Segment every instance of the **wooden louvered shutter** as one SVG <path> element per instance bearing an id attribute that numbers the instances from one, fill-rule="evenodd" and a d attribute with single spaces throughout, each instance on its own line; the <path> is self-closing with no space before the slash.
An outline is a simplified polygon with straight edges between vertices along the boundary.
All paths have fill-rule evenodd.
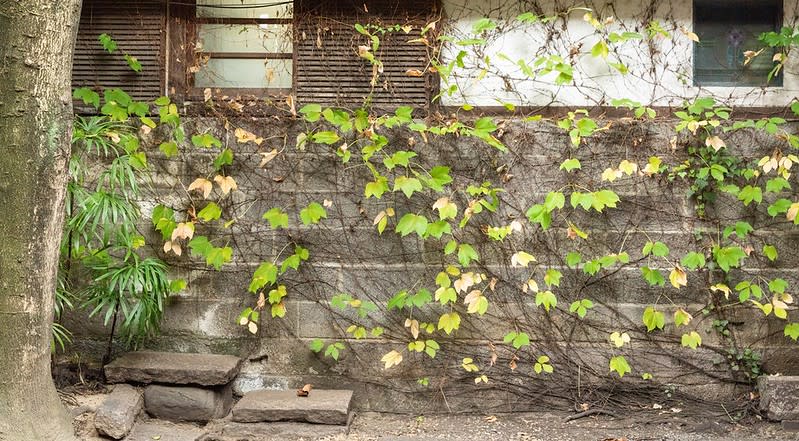
<path id="1" fill-rule="evenodd" d="M 84 0 L 73 61 L 73 87 L 88 87 L 98 91 L 110 88 L 121 88 L 137 100 L 143 101 L 152 100 L 164 94 L 164 57 L 165 1 L 107 0 Z M 110 54 L 103 49 L 97 39 L 104 32 L 115 39 L 119 47 L 115 53 Z M 124 54 L 128 54 L 138 59 L 142 66 L 141 72 L 133 72 L 123 58 Z"/>
<path id="2" fill-rule="evenodd" d="M 314 103 L 352 108 L 360 106 L 372 92 L 371 105 L 378 108 L 390 109 L 402 106 L 409 106 L 426 109 L 430 103 L 433 81 L 432 75 L 411 76 L 406 73 L 410 70 L 426 72 L 429 60 L 427 46 L 417 43 L 407 43 L 417 37 L 433 12 L 432 2 L 417 0 L 381 0 L 362 2 L 349 6 L 347 1 L 329 2 L 309 2 L 309 7 L 304 10 L 295 3 L 295 17 L 297 29 L 295 47 L 296 52 L 295 85 L 297 99 L 300 104 Z M 403 31 L 389 32 L 381 36 L 380 47 L 375 56 L 383 62 L 383 72 L 373 90 L 370 84 L 372 77 L 372 64 L 358 56 L 358 45 L 370 45 L 368 39 L 353 29 L 356 22 L 361 24 L 376 23 L 385 28 L 396 24 L 413 26 L 413 31 L 407 34 Z"/>

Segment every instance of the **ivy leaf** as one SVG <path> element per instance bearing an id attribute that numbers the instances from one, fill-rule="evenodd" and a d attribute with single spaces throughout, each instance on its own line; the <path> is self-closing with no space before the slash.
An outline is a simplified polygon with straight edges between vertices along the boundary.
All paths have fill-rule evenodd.
<path id="1" fill-rule="evenodd" d="M 740 261 L 746 257 L 746 253 L 739 246 L 729 246 L 727 247 L 716 247 L 713 252 L 714 258 L 718 265 L 724 272 L 728 272 L 731 268 L 740 266 Z"/>
<path id="2" fill-rule="evenodd" d="M 396 351 L 397 350 L 393 350 L 381 357 L 381 360 L 384 364 L 384 369 L 388 369 L 394 366 L 398 365 L 402 362 L 403 358 L 402 354 Z"/>
<path id="3" fill-rule="evenodd" d="M 456 312 L 450 312 L 440 316 L 437 328 L 439 330 L 443 330 L 449 335 L 455 330 L 459 328 L 460 323 L 461 319 L 460 315 Z"/>
<path id="4" fill-rule="evenodd" d="M 570 312 L 575 313 L 582 319 L 586 316 L 588 310 L 594 307 L 594 305 L 592 301 L 588 299 L 581 299 L 583 300 L 578 300 L 574 302 L 570 305 Z"/>
<path id="5" fill-rule="evenodd" d="M 192 144 L 196 147 L 203 148 L 222 147 L 222 142 L 213 135 L 209 133 L 198 135 L 193 135 L 191 138 Z"/>
<path id="6" fill-rule="evenodd" d="M 176 143 L 172 141 L 168 142 L 164 142 L 159 145 L 159 150 L 168 158 L 175 157 L 178 153 L 178 147 Z"/>
<path id="7" fill-rule="evenodd" d="M 309 347 L 313 352 L 318 353 L 323 349 L 324 345 L 324 344 L 323 340 L 319 339 L 314 339 L 309 345 Z"/>
<path id="8" fill-rule="evenodd" d="M 434 237 L 439 240 L 444 234 L 451 234 L 451 226 L 448 222 L 444 221 L 437 221 L 428 224 L 425 234 L 425 237 Z"/>
<path id="9" fill-rule="evenodd" d="M 510 332 L 505 335 L 503 340 L 505 344 L 510 344 L 517 350 L 525 346 L 530 346 L 530 339 L 528 334 L 523 332 Z"/>
<path id="10" fill-rule="evenodd" d="M 535 302 L 537 306 L 543 306 L 548 313 L 551 307 L 552 308 L 556 307 L 557 303 L 557 299 L 554 293 L 550 291 L 541 291 L 536 294 Z"/>
<path id="11" fill-rule="evenodd" d="M 696 270 L 705 266 L 706 262 L 703 254 L 695 252 L 688 252 L 681 260 L 681 264 L 685 267 L 692 270 Z"/>
<path id="12" fill-rule="evenodd" d="M 644 278 L 650 286 L 664 286 L 665 280 L 663 276 L 658 269 L 652 269 L 645 266 L 641 268 L 642 274 Z"/>
<path id="13" fill-rule="evenodd" d="M 331 131 L 322 131 L 313 134 L 311 138 L 313 142 L 318 143 L 330 145 L 337 143 L 340 139 L 339 135 L 335 132 Z"/>
<path id="14" fill-rule="evenodd" d="M 268 221 L 272 229 L 284 228 L 288 228 L 288 214 L 284 212 L 278 207 L 274 207 L 263 214 L 263 219 Z"/>
<path id="15" fill-rule="evenodd" d="M 327 219 L 327 212 L 324 207 L 320 204 L 316 202 L 311 202 L 307 207 L 302 209 L 299 215 L 302 222 L 305 225 L 317 224 L 322 218 Z"/>
<path id="16" fill-rule="evenodd" d="M 768 207 L 767 211 L 770 216 L 775 217 L 780 214 L 786 213 L 792 205 L 791 201 L 787 199 L 778 199 Z"/>
<path id="17" fill-rule="evenodd" d="M 457 216 L 458 208 L 456 204 L 450 201 L 451 200 L 447 197 L 440 198 L 434 203 L 433 208 L 439 211 L 439 218 L 442 220 L 453 219 Z"/>
<path id="18" fill-rule="evenodd" d="M 407 198 L 411 198 L 414 192 L 423 190 L 423 187 L 420 181 L 416 178 L 411 178 L 404 176 L 399 176 L 395 179 L 393 192 L 401 191 L 405 194 Z"/>
<path id="19" fill-rule="evenodd" d="M 73 99 L 81 99 L 84 103 L 88 105 L 90 104 L 96 109 L 100 107 L 100 97 L 98 93 L 88 88 L 84 87 L 82 88 L 78 88 L 73 91 Z"/>
<path id="20" fill-rule="evenodd" d="M 678 267 L 673 268 L 669 275 L 669 281 L 674 287 L 678 289 L 683 286 L 687 286 L 687 276 L 684 270 L 678 266 Z"/>
<path id="21" fill-rule="evenodd" d="M 701 336 L 696 331 L 692 331 L 692 332 L 682 335 L 681 342 L 682 346 L 686 347 L 690 347 L 692 349 L 697 349 L 697 347 L 701 345 L 702 341 Z"/>
<path id="22" fill-rule="evenodd" d="M 511 259 L 511 263 L 512 267 L 518 267 L 516 266 L 527 267 L 530 262 L 535 262 L 536 258 L 532 255 L 524 251 L 520 251 L 512 255 Z"/>
<path id="23" fill-rule="evenodd" d="M 98 36 L 98 40 L 103 48 L 109 53 L 114 53 L 118 48 L 117 42 L 107 33 L 103 33 Z"/>
<path id="24" fill-rule="evenodd" d="M 775 261 L 777 259 L 778 255 L 777 250 L 775 246 L 767 244 L 763 246 L 762 254 L 765 256 L 771 261 Z"/>
<path id="25" fill-rule="evenodd" d="M 688 325 L 693 317 L 687 312 L 681 308 L 674 311 L 674 322 L 676 326 Z"/>
<path id="26" fill-rule="evenodd" d="M 213 163 L 213 167 L 218 171 L 225 165 L 232 165 L 234 157 L 233 152 L 230 148 L 226 148 L 214 159 Z"/>
<path id="27" fill-rule="evenodd" d="M 630 373 L 631 369 L 625 357 L 623 356 L 615 356 L 610 360 L 609 365 L 611 372 L 615 372 L 620 376 L 618 377 L 623 377 L 626 373 Z"/>
<path id="28" fill-rule="evenodd" d="M 616 193 L 610 190 L 602 190 L 597 192 L 593 193 L 593 201 L 592 206 L 596 211 L 601 212 L 608 207 L 612 208 L 616 208 L 617 204 L 620 200 Z"/>
<path id="29" fill-rule="evenodd" d="M 308 104 L 301 108 L 298 112 L 303 115 L 307 121 L 312 123 L 317 121 L 320 119 L 322 110 L 321 105 L 317 104 Z"/>
<path id="30" fill-rule="evenodd" d="M 200 218 L 206 222 L 217 220 L 221 217 L 221 209 L 215 202 L 210 202 L 196 215 Z"/>
<path id="31" fill-rule="evenodd" d="M 544 205 L 540 204 L 536 204 L 529 209 L 526 213 L 528 220 L 532 223 L 536 223 L 540 224 L 543 230 L 547 230 L 550 226 L 552 221 L 551 213 L 545 209 Z"/>
<path id="32" fill-rule="evenodd" d="M 468 267 L 472 261 L 479 261 L 479 256 L 472 246 L 466 243 L 458 245 L 458 260 L 462 267 Z"/>
<path id="33" fill-rule="evenodd" d="M 649 333 L 656 329 L 663 329 L 665 325 L 665 317 L 663 313 L 657 310 L 650 306 L 646 308 L 643 314 L 643 322 L 646 326 Z"/>
<path id="34" fill-rule="evenodd" d="M 743 202 L 745 206 L 747 206 L 754 201 L 758 204 L 762 202 L 762 191 L 760 187 L 752 186 L 748 185 L 742 188 L 738 194 L 738 199 Z"/>
<path id="35" fill-rule="evenodd" d="M 452 182 L 453 180 L 449 173 L 450 168 L 446 166 L 434 166 L 429 172 L 430 178 L 426 180 L 427 185 L 432 189 L 439 192 L 443 191 L 444 186 Z"/>
<path id="36" fill-rule="evenodd" d="M 647 256 L 651 254 L 658 257 L 666 257 L 669 255 L 670 251 L 667 245 L 659 241 L 655 242 L 650 241 L 645 244 L 642 250 L 642 255 Z"/>
<path id="37" fill-rule="evenodd" d="M 219 270 L 223 264 L 230 262 L 232 258 L 232 254 L 233 250 L 229 247 L 217 248 L 215 247 L 210 250 L 206 256 L 206 264 L 213 267 L 217 270 Z"/>
<path id="38" fill-rule="evenodd" d="M 553 286 L 559 286 L 562 275 L 560 271 L 553 269 L 548 269 L 546 273 L 544 278 L 544 282 L 551 288 Z"/>
<path id="39" fill-rule="evenodd" d="M 778 193 L 785 189 L 790 189 L 791 187 L 790 183 L 785 179 L 781 177 L 777 177 L 771 179 L 767 181 L 766 188 L 766 192 L 774 193 Z"/>
<path id="40" fill-rule="evenodd" d="M 609 52 L 609 48 L 607 44 L 604 40 L 600 40 L 592 47 L 591 52 L 592 57 L 600 57 L 604 59 L 608 57 Z"/>
<path id="41" fill-rule="evenodd" d="M 411 213 L 406 213 L 397 224 L 395 231 L 404 237 L 413 232 L 416 232 L 419 237 L 423 237 L 427 230 L 428 224 L 427 218 L 422 215 L 418 215 Z"/>
<path id="42" fill-rule="evenodd" d="M 609 337 L 610 341 L 618 348 L 624 347 L 624 344 L 631 342 L 630 336 L 626 333 L 612 332 Z"/>
<path id="43" fill-rule="evenodd" d="M 383 194 L 389 190 L 387 180 L 384 176 L 380 176 L 374 181 L 366 184 L 364 193 L 366 198 L 373 197 L 380 199 Z"/>
<path id="44" fill-rule="evenodd" d="M 575 158 L 571 158 L 566 160 L 561 164 L 559 168 L 568 172 L 570 172 L 576 169 L 581 169 L 581 164 L 579 160 Z"/>
<path id="45" fill-rule="evenodd" d="M 799 337 L 799 323 L 789 323 L 791 324 L 787 324 L 784 328 L 784 335 L 790 338 L 796 342 Z"/>
<path id="46" fill-rule="evenodd" d="M 575 251 L 571 251 L 566 257 L 566 262 L 568 266 L 572 268 L 576 268 L 582 260 L 582 258 L 581 254 Z"/>

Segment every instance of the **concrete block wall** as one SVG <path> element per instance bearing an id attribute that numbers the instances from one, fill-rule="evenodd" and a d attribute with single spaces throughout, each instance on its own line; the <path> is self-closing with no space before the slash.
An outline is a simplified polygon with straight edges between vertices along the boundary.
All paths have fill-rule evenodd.
<path id="1" fill-rule="evenodd" d="M 685 183 L 663 177 L 622 179 L 612 183 L 600 182 L 601 171 L 626 159 L 643 165 L 654 154 L 671 166 L 685 160 L 685 152 L 670 148 L 674 121 L 637 122 L 618 120 L 574 150 L 566 134 L 550 123 L 503 120 L 500 138 L 511 150 L 506 155 L 468 138 L 444 137 L 426 144 L 414 133 L 390 130 L 391 148 L 408 148 L 407 138 L 416 137 L 416 150 L 423 165 L 451 165 L 454 190 L 487 180 L 505 189 L 498 213 L 476 216 L 460 240 L 475 243 L 481 260 L 474 270 L 499 279 L 494 292 L 486 291 L 492 305 L 484 317 L 468 316 L 463 308 L 461 329 L 450 337 L 439 331 L 433 336 L 443 347 L 435 359 L 404 351 L 405 361 L 393 369 L 382 370 L 381 356 L 392 349 L 403 351 L 411 336 L 403 324 L 408 315 L 386 310 L 385 302 L 401 289 L 434 289 L 434 276 L 454 260 L 441 254 L 445 241 L 396 236 L 391 225 L 380 236 L 371 223 L 379 211 L 392 206 L 398 213 L 428 211 L 438 196 L 428 193 L 409 200 L 401 193 L 387 194 L 380 200 L 363 198 L 363 187 L 371 178 L 366 168 L 344 163 L 324 146 L 310 144 L 301 152 L 292 145 L 306 123 L 270 118 L 231 118 L 227 125 L 220 119 L 195 117 L 183 120 L 188 133 L 211 131 L 235 152 L 234 165 L 226 172 L 235 178 L 240 189 L 221 201 L 225 219 L 237 218 L 233 227 L 198 225 L 197 233 L 220 239 L 235 248 L 233 262 L 216 271 L 190 256 L 163 255 L 159 234 L 151 229 L 148 212 L 159 202 L 184 211 L 191 203 L 184 189 L 196 178 L 209 176 L 214 153 L 184 145 L 178 158 L 166 159 L 153 146 L 147 150 L 153 174 L 152 191 L 140 202 L 146 217 L 141 228 L 153 253 L 171 264 L 174 277 L 186 279 L 188 288 L 171 299 L 160 336 L 146 344 L 151 349 L 232 354 L 248 359 L 236 388 L 239 393 L 253 388 L 330 387 L 356 389 L 354 405 L 361 410 L 401 411 L 470 410 L 477 408 L 517 410 L 535 405 L 569 406 L 575 395 L 606 391 L 663 391 L 663 385 L 693 396 L 730 398 L 747 389 L 746 379 L 729 368 L 726 351 L 733 343 L 713 330 L 714 315 L 700 312 L 712 301 L 708 282 L 720 275 L 689 272 L 688 288 L 650 288 L 640 275 L 642 245 L 649 240 L 663 240 L 677 257 L 708 245 L 696 231 L 715 231 L 726 221 L 742 216 L 757 228 L 766 226 L 768 242 L 777 245 L 780 260 L 747 259 L 745 272 L 787 279 L 792 290 L 799 281 L 798 231 L 764 214 L 767 204 L 744 209 L 737 201 L 721 201 L 709 210 L 709 222 L 696 218 Z M 246 291 L 253 271 L 261 261 L 271 261 L 291 241 L 310 249 L 311 261 L 279 279 L 288 288 L 287 315 L 280 320 L 263 313 L 257 336 L 235 322 L 241 309 L 255 304 L 256 297 Z M 618 207 L 599 214 L 569 213 L 569 219 L 592 235 L 583 245 L 566 238 L 563 221 L 544 233 L 525 219 L 524 212 L 549 192 L 575 183 L 591 189 L 611 188 L 622 197 Z M 740 348 L 751 347 L 763 354 L 763 367 L 769 371 L 796 375 L 794 343 L 782 336 L 783 320 L 759 317 L 756 309 L 738 306 L 723 312 Z M 509 267 L 510 256 L 518 249 L 534 253 L 543 267 L 563 270 L 563 283 L 553 291 L 558 295 L 558 310 L 547 314 L 518 288 L 531 272 Z M 84 359 L 100 358 L 106 335 L 102 324 L 74 313 L 65 324 L 76 333 L 75 351 L 83 351 Z M 626 250 L 632 262 L 591 277 L 565 266 L 565 254 L 577 249 L 588 259 Z M 656 304 L 667 313 L 667 323 L 677 306 L 685 306 L 695 317 L 689 328 L 646 333 L 640 317 L 645 307 Z M 772 153 L 777 140 L 743 132 L 728 139 L 728 148 L 751 159 Z M 383 305 L 366 319 L 330 307 L 330 299 L 341 292 Z M 332 200 L 328 219 L 314 227 L 301 226 L 296 215 L 309 201 Z M 484 224 L 502 225 L 516 219 L 525 227 L 501 243 L 489 241 L 479 230 Z M 307 344 L 316 339 L 348 343 L 338 362 L 310 351 Z M 260 215 L 276 205 L 290 213 L 290 228 L 272 232 Z M 346 339 L 345 329 L 352 324 L 386 327 L 385 336 L 357 340 Z M 517 329 L 531 334 L 532 345 L 517 352 L 501 342 L 505 333 Z M 608 357 L 625 354 L 634 371 L 622 380 L 608 372 Z M 567 312 L 570 302 L 583 298 L 594 300 L 596 306 L 584 321 Z M 491 381 L 480 385 L 459 366 L 464 357 L 473 358 Z M 679 338 L 685 329 L 698 329 L 705 344 L 695 351 L 680 347 Z M 242 127 L 267 140 L 260 146 L 237 144 L 233 128 Z M 546 378 L 532 372 L 536 356 L 549 354 L 556 372 Z M 633 343 L 620 351 L 608 344 L 608 333 L 616 330 L 631 333 Z M 433 305 L 413 313 L 416 320 L 436 323 L 443 308 Z M 557 167 L 571 152 L 583 163 L 580 172 L 568 174 Z M 282 152 L 264 168 L 259 167 L 261 154 L 275 147 Z M 154 131 L 146 143 L 157 147 L 161 134 Z M 640 378 L 644 372 L 654 375 L 653 383 Z M 429 377 L 429 386 L 419 385 L 417 379 Z M 543 270 L 534 275 L 543 288 Z M 198 210 L 205 204 L 192 194 Z M 461 211 L 465 202 L 455 193 Z"/>

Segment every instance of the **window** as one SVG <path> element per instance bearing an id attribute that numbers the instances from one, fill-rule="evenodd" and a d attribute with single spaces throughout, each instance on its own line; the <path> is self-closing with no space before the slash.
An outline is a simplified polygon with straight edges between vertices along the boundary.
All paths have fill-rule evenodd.
<path id="1" fill-rule="evenodd" d="M 164 94 L 165 72 L 164 65 L 165 5 L 162 1 L 108 0 L 84 0 L 73 59 L 73 88 L 88 87 L 102 93 L 103 89 L 120 88 L 129 93 L 134 99 L 142 101 L 152 100 Z M 111 35 L 118 44 L 118 48 L 113 54 L 103 49 L 98 39 L 103 33 Z M 141 65 L 141 72 L 133 72 L 124 58 L 125 54 L 136 58 Z"/>
<path id="2" fill-rule="evenodd" d="M 694 84 L 702 86 L 782 86 L 782 75 L 777 76 L 767 83 L 768 74 L 773 66 L 773 51 L 766 50 L 746 65 L 744 52 L 751 50 L 758 50 L 764 46 L 757 38 L 761 33 L 778 30 L 782 23 L 782 0 L 694 0 L 694 31 L 698 36 L 700 41 L 694 45 Z"/>
<path id="3" fill-rule="evenodd" d="M 264 90 L 275 92 L 289 92 L 293 85 L 293 71 L 292 2 L 271 2 L 267 4 L 260 0 L 198 0 L 196 10 L 196 43 L 195 50 L 197 58 L 194 79 L 194 88 L 207 88 L 236 89 L 240 92 Z"/>

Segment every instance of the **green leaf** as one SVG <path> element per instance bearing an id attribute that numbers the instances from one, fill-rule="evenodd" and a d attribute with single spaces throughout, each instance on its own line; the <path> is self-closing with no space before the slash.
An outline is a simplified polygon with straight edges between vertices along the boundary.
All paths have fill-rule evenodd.
<path id="1" fill-rule="evenodd" d="M 762 200 L 762 191 L 760 187 L 757 187 L 748 185 L 741 189 L 738 195 L 738 199 L 743 202 L 745 206 L 747 206 L 754 201 L 759 204 Z"/>
<path id="2" fill-rule="evenodd" d="M 630 373 L 631 369 L 625 357 L 623 356 L 615 356 L 610 360 L 609 365 L 611 372 L 615 372 L 620 376 L 618 377 L 623 377 L 626 373 Z"/>
<path id="3" fill-rule="evenodd" d="M 771 179 L 767 181 L 766 187 L 766 191 L 772 193 L 778 193 L 785 189 L 791 189 L 790 183 L 785 179 L 781 177 L 777 177 Z"/>
<path id="4" fill-rule="evenodd" d="M 479 256 L 472 246 L 466 243 L 458 245 L 458 260 L 462 267 L 467 267 L 473 261 L 479 261 Z"/>
<path id="5" fill-rule="evenodd" d="M 202 148 L 222 147 L 222 142 L 213 135 L 209 133 L 198 135 L 193 135 L 191 138 L 192 143 L 195 147 Z"/>
<path id="6" fill-rule="evenodd" d="M 796 342 L 799 337 L 799 323 L 790 323 L 784 326 L 784 335 L 790 338 Z"/>
<path id="7" fill-rule="evenodd" d="M 147 168 L 147 158 L 145 152 L 139 151 L 140 152 L 131 153 L 128 158 L 128 162 L 131 166 L 137 170 L 143 170 Z"/>
<path id="8" fill-rule="evenodd" d="M 178 147 L 176 143 L 172 141 L 167 142 L 159 144 L 159 150 L 168 158 L 175 157 L 178 153 Z"/>
<path id="9" fill-rule="evenodd" d="M 689 252 L 681 259 L 681 263 L 683 267 L 693 270 L 696 270 L 705 266 L 706 263 L 704 254 L 699 253 L 695 252 Z"/>
<path id="10" fill-rule="evenodd" d="M 511 332 L 506 334 L 503 340 L 506 344 L 510 344 L 517 350 L 525 346 L 530 346 L 530 340 L 529 335 L 523 332 Z"/>
<path id="11" fill-rule="evenodd" d="M 554 293 L 550 291 L 539 291 L 536 295 L 535 302 L 537 306 L 543 306 L 548 313 L 551 307 L 552 308 L 556 307 L 557 303 L 557 299 Z"/>
<path id="12" fill-rule="evenodd" d="M 600 57 L 604 59 L 608 57 L 609 53 L 609 48 L 604 40 L 600 40 L 591 48 L 591 53 L 593 57 Z"/>
<path id="13" fill-rule="evenodd" d="M 219 219 L 221 216 L 221 209 L 215 202 L 210 202 L 196 215 L 200 218 L 206 222 L 208 222 Z"/>
<path id="14" fill-rule="evenodd" d="M 700 334 L 693 330 L 692 332 L 682 335 L 681 342 L 682 346 L 686 347 L 690 347 L 692 349 L 697 349 L 697 347 L 701 345 L 702 341 Z"/>
<path id="15" fill-rule="evenodd" d="M 572 268 L 576 268 L 582 260 L 582 257 L 580 253 L 575 251 L 571 251 L 566 257 L 566 262 L 568 266 Z"/>
<path id="16" fill-rule="evenodd" d="M 309 345 L 310 350 L 316 353 L 317 353 L 321 352 L 324 347 L 324 343 L 323 340 L 319 339 L 314 339 Z"/>
<path id="17" fill-rule="evenodd" d="M 233 162 L 233 156 L 234 158 L 233 152 L 230 148 L 226 148 L 214 159 L 213 164 L 215 170 L 219 171 L 223 166 L 227 165 L 231 165 Z"/>
<path id="18" fill-rule="evenodd" d="M 730 269 L 734 267 L 739 267 L 742 259 L 746 257 L 746 253 L 739 246 L 730 246 L 726 247 L 716 247 L 713 251 L 714 258 L 721 269 L 725 272 L 729 272 Z"/>
<path id="19" fill-rule="evenodd" d="M 458 244 L 455 240 L 450 240 L 445 246 L 444 251 L 445 255 L 449 255 L 454 253 L 456 251 Z"/>
<path id="20" fill-rule="evenodd" d="M 253 275 L 249 288 L 249 292 L 255 293 L 265 286 L 274 284 L 277 280 L 278 273 L 278 269 L 272 262 L 263 262 L 256 270 Z"/>
<path id="21" fill-rule="evenodd" d="M 322 219 L 327 217 L 327 213 L 323 206 L 316 202 L 311 202 L 309 205 L 301 210 L 299 216 L 303 224 L 307 226 L 307 225 L 316 224 Z"/>
<path id="22" fill-rule="evenodd" d="M 565 197 L 563 193 L 559 192 L 551 192 L 546 195 L 544 206 L 545 209 L 550 212 L 557 208 L 558 209 L 562 209 L 565 205 Z"/>
<path id="23" fill-rule="evenodd" d="M 547 211 L 543 204 L 536 204 L 529 209 L 526 213 L 527 217 L 531 223 L 537 223 L 541 225 L 542 229 L 546 230 L 550 227 L 552 220 L 550 211 Z"/>
<path id="24" fill-rule="evenodd" d="M 451 227 L 449 223 L 445 221 L 436 221 L 428 224 L 425 235 L 427 237 L 434 237 L 439 240 L 444 234 L 451 234 Z"/>
<path id="25" fill-rule="evenodd" d="M 777 200 L 768 207 L 767 211 L 770 216 L 775 217 L 778 215 L 786 213 L 792 205 L 792 201 L 783 198 Z"/>
<path id="26" fill-rule="evenodd" d="M 608 207 L 612 208 L 616 208 L 616 205 L 620 200 L 617 194 L 610 190 L 601 190 L 593 193 L 593 201 L 592 206 L 596 211 L 601 212 Z"/>
<path id="27" fill-rule="evenodd" d="M 169 291 L 172 293 L 177 293 L 185 289 L 187 285 L 187 282 L 183 279 L 177 279 L 170 282 Z"/>
<path id="28" fill-rule="evenodd" d="M 788 282 L 781 278 L 777 278 L 770 281 L 768 285 L 769 290 L 773 293 L 780 294 L 784 294 L 788 286 Z"/>
<path id="29" fill-rule="evenodd" d="M 229 247 L 224 247 L 222 248 L 212 248 L 206 256 L 206 264 L 213 267 L 217 270 L 219 270 L 223 264 L 230 262 L 232 258 L 232 254 L 233 250 Z"/>
<path id="30" fill-rule="evenodd" d="M 570 172 L 576 169 L 581 169 L 581 164 L 579 160 L 575 158 L 571 158 L 566 160 L 561 164 L 559 168 L 568 172 Z"/>
<path id="31" fill-rule="evenodd" d="M 411 178 L 404 176 L 399 176 L 395 179 L 393 192 L 401 191 L 405 194 L 407 198 L 411 198 L 414 192 L 423 190 L 423 186 L 419 180 L 415 178 Z"/>
<path id="32" fill-rule="evenodd" d="M 452 182 L 453 180 L 449 173 L 450 168 L 446 166 L 435 166 L 429 171 L 430 179 L 427 179 L 426 182 L 429 187 L 435 191 L 443 191 L 444 186 Z"/>
<path id="33" fill-rule="evenodd" d="M 264 213 L 262 217 L 269 222 L 271 229 L 288 228 L 288 214 L 284 212 L 279 208 L 276 207 L 271 209 Z"/>
<path id="34" fill-rule="evenodd" d="M 330 145 L 337 143 L 340 139 L 339 135 L 335 132 L 329 131 L 322 131 L 313 134 L 311 138 L 313 142 L 318 143 Z"/>
<path id="35" fill-rule="evenodd" d="M 84 104 L 91 105 L 96 109 L 100 107 L 100 98 L 99 94 L 92 90 L 86 87 L 78 88 L 73 91 L 73 98 L 82 100 Z"/>
<path id="36" fill-rule="evenodd" d="M 387 180 L 384 176 L 380 176 L 374 181 L 366 184 L 364 194 L 366 198 L 373 197 L 380 199 L 383 194 L 389 190 Z"/>
<path id="37" fill-rule="evenodd" d="M 437 329 L 439 330 L 443 330 L 449 335 L 455 330 L 459 328 L 460 323 L 461 319 L 460 315 L 456 312 L 450 312 L 440 316 Z"/>
<path id="38" fill-rule="evenodd" d="M 664 286 L 665 280 L 663 276 L 658 269 L 652 269 L 645 266 L 641 267 L 641 271 L 644 278 L 650 286 Z"/>
<path id="39" fill-rule="evenodd" d="M 406 213 L 397 224 L 395 231 L 404 237 L 413 232 L 416 232 L 419 237 L 423 237 L 427 230 L 428 222 L 427 218 L 422 215 L 418 215 L 411 213 Z"/>
<path id="40" fill-rule="evenodd" d="M 651 254 L 658 257 L 667 257 L 670 252 L 668 246 L 661 242 L 657 241 L 658 242 L 647 242 L 643 248 L 642 253 L 645 257 Z"/>
<path id="41" fill-rule="evenodd" d="M 651 332 L 656 329 L 663 329 L 665 325 L 665 315 L 661 312 L 657 310 L 650 306 L 645 309 L 642 319 L 647 328 L 647 332 Z"/>
<path id="42" fill-rule="evenodd" d="M 314 123 L 320 119 L 322 110 L 321 105 L 317 104 L 309 104 L 302 107 L 299 111 L 300 114 L 304 115 L 306 121 Z"/>
<path id="43" fill-rule="evenodd" d="M 548 269 L 545 274 L 544 281 L 548 287 L 556 286 L 560 286 L 560 280 L 563 274 L 559 271 L 554 269 Z"/>
<path id="44" fill-rule="evenodd" d="M 496 24 L 491 19 L 487 18 L 481 18 L 473 24 L 472 31 L 473 34 L 480 34 L 485 31 L 489 31 L 496 28 Z"/>
<path id="45" fill-rule="evenodd" d="M 777 250 L 775 246 L 767 244 L 763 246 L 762 254 L 765 256 L 771 261 L 775 261 L 777 259 L 778 255 L 778 254 Z"/>
<path id="46" fill-rule="evenodd" d="M 581 319 L 585 317 L 588 310 L 594 307 L 594 305 L 592 301 L 588 299 L 584 299 L 575 301 L 571 304 L 569 309 L 571 313 L 576 313 Z"/>
<path id="47" fill-rule="evenodd" d="M 119 48 L 116 42 L 108 33 L 103 33 L 98 36 L 98 40 L 103 48 L 109 53 L 113 53 Z"/>

